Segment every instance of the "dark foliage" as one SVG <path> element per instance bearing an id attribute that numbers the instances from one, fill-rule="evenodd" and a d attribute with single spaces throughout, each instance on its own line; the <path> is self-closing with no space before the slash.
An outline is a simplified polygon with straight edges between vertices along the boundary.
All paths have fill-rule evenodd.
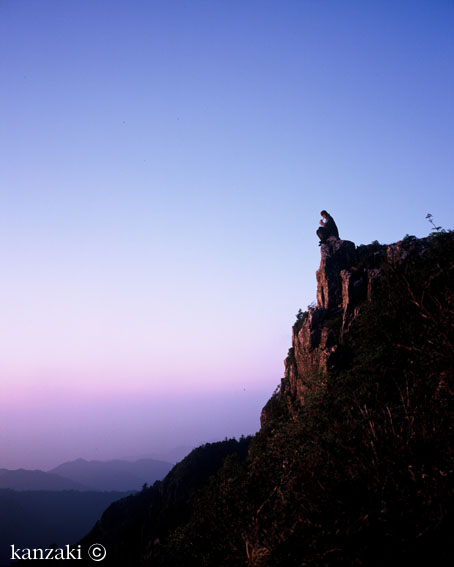
<path id="1" fill-rule="evenodd" d="M 245 460 L 251 438 L 241 438 L 240 440 L 230 439 L 222 442 L 206 444 L 194 450 L 171 470 L 163 481 L 159 481 L 150 487 L 144 487 L 142 491 L 112 504 L 105 512 L 93 530 L 81 542 L 84 550 L 94 543 L 102 543 L 108 551 L 107 558 L 103 561 L 103 565 L 138 565 L 148 557 L 153 556 L 176 528 L 187 521 L 193 513 L 193 504 L 194 494 L 209 483 L 210 477 L 219 470 L 228 455 L 237 455 L 240 460 Z"/>

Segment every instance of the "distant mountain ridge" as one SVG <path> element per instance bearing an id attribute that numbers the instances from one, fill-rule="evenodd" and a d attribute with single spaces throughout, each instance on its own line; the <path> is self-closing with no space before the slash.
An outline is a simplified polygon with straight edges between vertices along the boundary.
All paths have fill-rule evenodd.
<path id="1" fill-rule="evenodd" d="M 157 480 L 161 480 L 171 469 L 173 464 L 152 459 L 143 459 L 133 462 L 119 459 L 107 461 L 88 461 L 82 458 L 62 464 L 48 472 L 67 478 L 95 490 L 117 490 L 124 491 L 141 489 L 145 483 L 152 484 Z"/>
<path id="2" fill-rule="evenodd" d="M 106 461 L 89 461 L 82 459 L 63 463 L 49 471 L 19 469 L 15 470 L 0 469 L 0 489 L 9 489 L 21 491 L 26 490 L 37 490 L 56 491 L 67 490 L 90 491 L 119 491 L 123 492 L 139 490 L 146 484 L 152 484 L 157 480 L 161 480 L 172 468 L 173 464 L 153 459 L 141 459 L 137 461 L 116 460 Z"/>

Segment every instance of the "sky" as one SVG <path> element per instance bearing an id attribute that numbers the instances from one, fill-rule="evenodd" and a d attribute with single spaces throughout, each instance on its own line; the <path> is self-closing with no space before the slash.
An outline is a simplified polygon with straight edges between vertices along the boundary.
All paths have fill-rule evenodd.
<path id="1" fill-rule="evenodd" d="M 258 431 L 260 411 L 281 380 L 296 313 L 316 299 L 315 273 L 320 259 L 315 233 L 321 208 L 330 211 L 342 237 L 358 244 L 395 242 L 409 233 L 421 237 L 431 232 L 425 215 L 431 212 L 437 225 L 451 229 L 454 206 L 454 3 L 450 0 L 76 0 L 0 0 L 0 405 L 0 468 L 50 468 L 72 458 L 105 459 L 147 455 Z"/>

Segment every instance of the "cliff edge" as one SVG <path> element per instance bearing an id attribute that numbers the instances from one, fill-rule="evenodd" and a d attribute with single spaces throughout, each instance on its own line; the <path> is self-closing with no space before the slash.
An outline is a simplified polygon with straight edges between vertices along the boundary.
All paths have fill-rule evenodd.
<path id="1" fill-rule="evenodd" d="M 307 391 L 324 385 L 329 368 L 336 367 L 342 358 L 342 346 L 350 327 L 361 311 L 362 306 L 372 301 L 379 286 L 380 278 L 412 259 L 421 258 L 440 237 L 452 242 L 452 232 L 443 235 L 435 234 L 425 238 L 408 237 L 398 242 L 388 245 L 382 245 L 376 241 L 369 245 L 356 246 L 353 242 L 332 237 L 320 246 L 321 257 L 319 267 L 316 273 L 317 290 L 316 294 L 317 302 L 304 313 L 300 311 L 292 328 L 292 345 L 284 362 L 285 372 L 278 393 L 274 395 L 262 411 L 261 424 L 263 426 L 272 412 L 273 404 L 277 397 L 285 401 L 291 413 L 295 403 L 303 404 Z"/>

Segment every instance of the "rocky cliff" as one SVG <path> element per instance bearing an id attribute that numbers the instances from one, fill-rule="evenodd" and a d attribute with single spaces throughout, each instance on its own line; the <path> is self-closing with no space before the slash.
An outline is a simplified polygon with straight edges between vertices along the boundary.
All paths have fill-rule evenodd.
<path id="1" fill-rule="evenodd" d="M 292 329 L 292 345 L 284 362 L 285 372 L 278 396 L 286 402 L 291 412 L 295 402 L 304 403 L 305 392 L 323 386 L 329 368 L 336 365 L 339 358 L 339 350 L 352 323 L 358 315 L 364 302 L 371 302 L 381 274 L 395 268 L 411 254 L 421 255 L 426 251 L 433 237 L 418 239 L 410 237 L 390 245 L 382 245 L 377 242 L 356 247 L 352 241 L 338 239 L 331 237 L 320 247 L 321 257 L 320 264 L 316 274 L 317 289 L 316 293 L 317 301 L 314 307 L 310 306 L 306 312 L 300 312 Z M 274 405 L 269 402 L 262 412 L 261 424 L 264 425 Z"/>

